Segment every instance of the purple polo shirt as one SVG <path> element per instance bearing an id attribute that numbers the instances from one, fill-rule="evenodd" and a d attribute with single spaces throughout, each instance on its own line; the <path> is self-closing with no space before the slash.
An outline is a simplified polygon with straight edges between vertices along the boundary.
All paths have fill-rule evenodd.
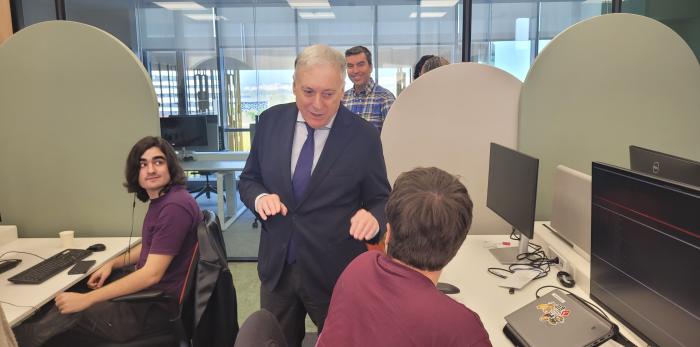
<path id="1" fill-rule="evenodd" d="M 193 251 L 197 241 L 196 230 L 198 224 L 202 219 L 202 214 L 196 202 L 183 186 L 178 185 L 172 187 L 168 193 L 150 201 L 147 213 L 144 220 L 142 232 L 142 247 L 139 260 L 136 268 L 142 268 L 145 264 L 149 254 L 170 255 L 174 256 L 160 282 L 149 288 L 162 290 L 177 297 L 184 282 L 189 266 Z"/>

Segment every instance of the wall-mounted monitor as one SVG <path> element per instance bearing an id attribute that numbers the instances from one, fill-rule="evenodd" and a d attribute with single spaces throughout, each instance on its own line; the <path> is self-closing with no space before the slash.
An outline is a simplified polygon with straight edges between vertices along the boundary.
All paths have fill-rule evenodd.
<path id="1" fill-rule="evenodd" d="M 655 346 L 697 346 L 700 339 L 700 253 L 700 187 L 693 186 L 600 163 L 592 163 L 591 268 L 590 296 L 642 337 Z"/>
<path id="2" fill-rule="evenodd" d="M 631 170 L 637 171 L 697 186 L 700 186 L 700 162 L 695 161 L 637 146 L 632 145 L 629 147 L 630 157 L 630 166 Z"/>
<path id="3" fill-rule="evenodd" d="M 527 252 L 529 239 L 533 239 L 538 176 L 539 160 L 520 152 L 492 142 L 490 148 L 488 183 L 486 206 L 493 211 L 511 225 L 520 236 L 519 247 L 491 249 L 491 251 L 501 264 L 518 263 L 517 255 Z"/>
<path id="4" fill-rule="evenodd" d="M 218 120 L 216 115 L 193 115 L 179 116 L 160 117 L 161 136 L 177 149 L 191 151 L 219 151 L 218 130 Z"/>

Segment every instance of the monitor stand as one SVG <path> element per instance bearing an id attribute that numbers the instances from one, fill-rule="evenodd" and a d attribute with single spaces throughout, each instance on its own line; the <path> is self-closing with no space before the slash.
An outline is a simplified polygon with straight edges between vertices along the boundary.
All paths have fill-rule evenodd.
<path id="1" fill-rule="evenodd" d="M 178 159 L 182 161 L 193 161 L 194 159 L 193 152 L 189 150 L 188 150 L 184 147 L 183 146 L 181 150 L 176 152 L 178 155 L 179 153 L 179 157 Z"/>
<path id="2" fill-rule="evenodd" d="M 519 247 L 496 248 L 490 249 L 491 254 L 502 264 L 507 265 L 511 264 L 526 263 L 530 262 L 526 259 L 518 260 L 517 257 L 520 254 L 527 253 L 528 251 L 529 238 L 521 234 L 520 236 Z"/>

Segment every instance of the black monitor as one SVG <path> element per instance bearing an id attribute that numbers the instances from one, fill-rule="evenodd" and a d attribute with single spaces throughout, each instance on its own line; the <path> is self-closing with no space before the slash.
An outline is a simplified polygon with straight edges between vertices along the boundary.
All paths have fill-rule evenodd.
<path id="1" fill-rule="evenodd" d="M 696 346 L 700 340 L 700 235 L 700 187 L 693 186 L 600 163 L 592 163 L 591 251 L 590 296 L 652 345 L 665 346 Z"/>
<path id="2" fill-rule="evenodd" d="M 700 186 L 700 162 L 695 161 L 656 151 L 632 145 L 629 147 L 630 157 L 630 166 L 631 170 L 658 176 L 696 186 Z"/>
<path id="3" fill-rule="evenodd" d="M 520 233 L 520 247 L 491 249 L 492 252 L 501 263 L 507 264 L 517 262 L 517 255 L 527 252 L 529 239 L 533 239 L 537 189 L 539 160 L 517 151 L 491 142 L 490 149 L 488 184 L 486 205 Z"/>
<path id="4" fill-rule="evenodd" d="M 186 116 L 172 116 L 160 118 L 161 136 L 177 149 L 192 151 L 218 151 L 218 121 L 215 115 L 188 115 Z"/>

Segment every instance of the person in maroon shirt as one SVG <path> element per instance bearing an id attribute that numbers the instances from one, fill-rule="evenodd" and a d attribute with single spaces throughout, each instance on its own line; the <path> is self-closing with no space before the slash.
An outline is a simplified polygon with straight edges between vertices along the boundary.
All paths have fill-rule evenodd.
<path id="1" fill-rule="evenodd" d="M 442 269 L 456 254 L 465 239 L 471 224 L 473 205 L 466 189 L 455 176 L 436 168 L 418 168 L 398 176 L 386 206 L 387 225 L 386 242 L 388 255 L 375 251 L 369 251 L 355 258 L 344 271 L 335 285 L 325 326 L 317 342 L 317 347 L 336 346 L 491 346 L 487 332 L 477 314 L 439 291 L 436 287 Z"/>
<path id="2" fill-rule="evenodd" d="M 90 290 L 83 293 L 68 291 L 57 295 L 54 306 L 38 317 L 14 329 L 20 346 L 39 346 L 48 341 L 47 345 L 87 345 L 104 341 L 121 342 L 167 329 L 170 325 L 171 309 L 176 302 L 145 302 L 133 303 L 108 301 L 113 298 L 149 289 L 160 289 L 177 299 L 185 278 L 197 240 L 196 229 L 203 217 L 198 205 L 185 188 L 186 176 L 178 163 L 174 149 L 163 138 L 148 136 L 137 142 L 127 156 L 125 188 L 142 202 L 151 201 L 143 223 L 142 242 L 124 254 L 108 262 L 90 276 L 85 284 Z M 114 270 L 133 266 L 137 268 L 120 278 L 110 277 Z"/>

